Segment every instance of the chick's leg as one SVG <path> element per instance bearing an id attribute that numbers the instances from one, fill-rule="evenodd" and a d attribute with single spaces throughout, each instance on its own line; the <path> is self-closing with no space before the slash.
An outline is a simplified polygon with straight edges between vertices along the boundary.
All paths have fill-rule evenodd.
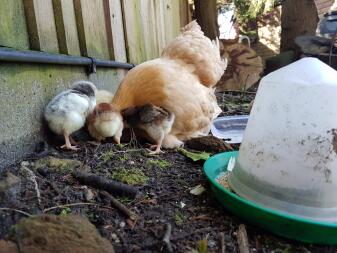
<path id="1" fill-rule="evenodd" d="M 159 154 L 160 153 L 164 153 L 161 149 L 163 138 L 164 140 L 164 134 L 158 141 L 156 145 L 153 145 L 149 148 L 153 149 L 151 148 L 155 148 L 155 150 L 148 153 L 151 155 Z"/>
<path id="2" fill-rule="evenodd" d="M 69 134 L 65 133 L 64 132 L 65 144 L 60 147 L 64 149 L 74 150 L 78 150 L 79 149 L 75 146 L 72 146 L 70 141 Z"/>
<path id="3" fill-rule="evenodd" d="M 117 131 L 115 135 L 114 136 L 114 141 L 118 144 L 120 144 L 120 140 L 122 135 L 123 129 L 123 123 Z"/>

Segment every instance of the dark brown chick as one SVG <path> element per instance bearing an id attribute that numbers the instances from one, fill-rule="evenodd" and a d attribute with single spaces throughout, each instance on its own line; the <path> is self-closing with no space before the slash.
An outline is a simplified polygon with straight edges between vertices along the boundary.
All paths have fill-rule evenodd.
<path id="1" fill-rule="evenodd" d="M 168 111 L 163 108 L 155 106 L 151 104 L 146 104 L 142 106 L 131 107 L 126 109 L 122 111 L 122 114 L 125 126 L 138 131 L 144 132 L 143 138 L 144 136 L 148 141 L 156 143 L 150 147 L 155 150 L 149 153 L 151 154 L 157 154 L 161 152 L 162 143 L 166 135 L 171 131 L 175 116 L 174 114 Z"/>

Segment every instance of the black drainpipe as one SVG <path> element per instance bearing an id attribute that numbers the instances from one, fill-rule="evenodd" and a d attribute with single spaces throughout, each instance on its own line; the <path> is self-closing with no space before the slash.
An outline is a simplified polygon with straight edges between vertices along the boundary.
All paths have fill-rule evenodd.
<path id="1" fill-rule="evenodd" d="M 96 67 L 114 68 L 131 69 L 136 66 L 134 64 L 118 62 L 117 61 L 103 60 L 97 59 L 90 57 L 72 56 L 60 54 L 53 54 L 44 52 L 34 51 L 26 51 L 14 50 L 0 47 L 0 62 L 12 62 L 19 63 L 17 62 L 26 63 L 36 63 L 51 64 L 64 65 L 87 66 L 90 74 L 96 72 Z"/>

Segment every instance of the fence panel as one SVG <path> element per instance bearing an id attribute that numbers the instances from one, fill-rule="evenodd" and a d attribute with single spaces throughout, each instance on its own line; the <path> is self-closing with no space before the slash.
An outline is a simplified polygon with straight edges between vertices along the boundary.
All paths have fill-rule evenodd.
<path id="1" fill-rule="evenodd" d="M 58 53 L 59 51 L 55 22 L 53 8 L 52 0 L 23 0 L 24 5 L 29 36 L 30 46 L 31 49 L 36 50 L 54 53 Z"/>
<path id="2" fill-rule="evenodd" d="M 29 49 L 29 45 L 28 34 L 26 26 L 26 22 L 24 13 L 24 9 L 23 5 L 22 0 L 4 0 L 1 2 L 0 13 L 1 20 L 0 25 L 0 46 L 12 47 L 18 49 Z"/>

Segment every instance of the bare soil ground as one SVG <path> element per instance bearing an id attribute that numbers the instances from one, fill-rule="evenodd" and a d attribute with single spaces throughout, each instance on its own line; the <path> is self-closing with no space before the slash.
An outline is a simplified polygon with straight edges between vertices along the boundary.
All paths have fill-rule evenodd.
<path id="1" fill-rule="evenodd" d="M 245 224 L 248 236 L 250 252 L 276 252 L 284 253 L 295 252 L 337 252 L 337 247 L 319 246 L 299 243 L 279 238 L 246 223 L 226 211 L 214 198 L 207 180 L 203 173 L 201 162 L 193 162 L 183 155 L 176 151 L 168 151 L 157 156 L 149 156 L 143 148 L 133 144 L 118 146 L 111 143 L 106 143 L 98 146 L 83 142 L 79 152 L 66 152 L 52 146 L 43 146 L 22 164 L 16 164 L 5 169 L 0 176 L 0 180 L 5 178 L 6 173 L 10 172 L 20 179 L 19 183 L 6 192 L 0 192 L 1 201 L 0 207 L 12 208 L 24 211 L 30 214 L 39 214 L 44 212 L 59 215 L 76 214 L 87 217 L 97 228 L 102 236 L 110 240 L 117 252 L 167 252 L 169 248 L 162 242 L 168 223 L 172 226 L 170 241 L 174 252 L 189 252 L 194 249 L 200 252 L 203 244 L 199 241 L 207 242 L 208 252 L 221 252 L 221 248 L 225 248 L 225 252 L 238 252 L 237 235 L 237 230 L 240 224 Z M 138 219 L 134 221 L 128 220 L 123 213 L 109 205 L 106 200 L 99 194 L 97 189 L 82 186 L 72 175 L 71 166 L 66 166 L 56 170 L 47 165 L 40 166 L 38 160 L 48 156 L 77 160 L 81 162 L 80 166 L 90 172 L 107 178 L 120 180 L 130 183 L 136 183 L 139 190 L 137 198 L 118 197 L 128 208 L 138 215 Z M 224 111 L 223 115 L 248 114 L 248 104 L 254 97 L 254 93 L 224 93 L 217 96 Z M 14 211 L 0 211 L 0 239 L 5 238 L 11 227 L 19 221 L 24 215 Z M 35 186 L 29 178 L 23 172 L 23 166 L 34 172 L 41 195 L 41 203 L 38 202 Z M 207 190 L 200 195 L 191 195 L 190 190 L 198 185 L 202 185 Z M 224 245 L 221 245 L 221 233 L 224 233 Z M 63 206 L 68 204 L 76 204 L 72 206 Z M 92 204 L 78 204 L 83 202 Z M 58 206 L 54 209 L 47 208 Z"/>

